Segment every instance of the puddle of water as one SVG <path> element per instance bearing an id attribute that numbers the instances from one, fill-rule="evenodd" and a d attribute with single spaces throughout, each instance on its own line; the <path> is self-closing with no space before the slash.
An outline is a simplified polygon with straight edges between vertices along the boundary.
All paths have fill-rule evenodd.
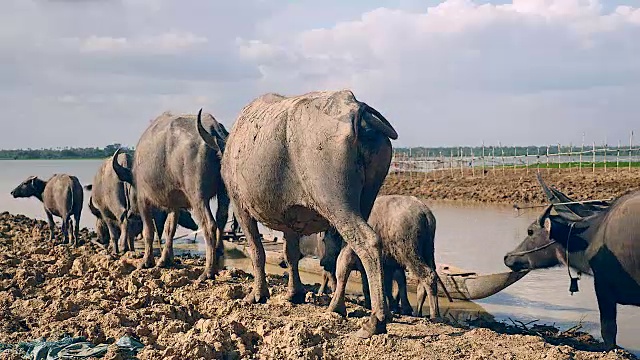
<path id="1" fill-rule="evenodd" d="M 508 270 L 503 263 L 503 256 L 525 238 L 527 226 L 539 215 L 536 210 L 521 212 L 521 216 L 517 217 L 514 209 L 509 206 L 483 205 L 464 205 L 427 202 L 437 219 L 436 242 L 436 261 L 481 273 L 503 272 Z M 568 293 L 569 281 L 565 267 L 532 272 L 500 293 L 472 303 L 491 314 L 498 320 L 512 318 L 522 320 L 535 320 L 568 328 L 582 321 L 585 330 L 600 338 L 599 318 L 592 278 L 584 276 L 580 282 L 580 291 L 572 296 Z M 75 174 L 84 185 L 90 183 L 101 162 L 100 160 L 35 160 L 31 161 L 0 161 L 0 210 L 23 214 L 40 219 L 45 219 L 41 203 L 34 199 L 13 199 L 8 193 L 29 175 L 37 175 L 46 178 L 57 172 Z M 636 335 L 640 328 L 640 308 L 627 306 L 618 306 L 618 345 L 640 354 L 640 338 Z M 80 226 L 93 228 L 95 220 L 86 206 L 90 193 L 85 191 L 85 205 Z M 310 283 L 321 282 L 312 274 L 303 274 L 303 281 Z M 283 236 L 260 225 L 260 231 L 266 236 Z M 198 235 L 197 246 L 192 246 L 194 251 L 203 250 L 202 237 Z M 249 272 L 253 271 L 246 261 L 241 265 Z M 188 230 L 179 228 L 177 235 L 188 234 Z M 281 275 L 285 270 L 276 267 L 273 271 Z M 356 287 L 351 291 L 361 291 Z M 185 243 L 184 239 L 176 242 Z M 215 209 L 215 199 L 212 203 Z M 445 304 L 447 299 L 441 299 Z"/>

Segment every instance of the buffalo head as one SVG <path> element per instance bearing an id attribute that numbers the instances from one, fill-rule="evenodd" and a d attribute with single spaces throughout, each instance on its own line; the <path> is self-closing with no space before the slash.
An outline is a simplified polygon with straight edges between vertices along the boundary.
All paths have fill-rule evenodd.
<path id="1" fill-rule="evenodd" d="M 527 236 L 515 249 L 504 256 L 504 264 L 514 271 L 549 268 L 567 263 L 566 257 L 567 253 L 574 253 L 584 251 L 589 244 L 582 237 L 589 224 L 588 218 L 580 221 L 560 215 L 550 215 L 553 205 L 549 205 L 543 213 L 528 227 Z"/>
<path id="2" fill-rule="evenodd" d="M 11 191 L 11 195 L 15 198 L 27 198 L 32 196 L 41 197 L 45 187 L 46 183 L 42 180 L 34 176 L 30 176 L 14 189 Z"/>

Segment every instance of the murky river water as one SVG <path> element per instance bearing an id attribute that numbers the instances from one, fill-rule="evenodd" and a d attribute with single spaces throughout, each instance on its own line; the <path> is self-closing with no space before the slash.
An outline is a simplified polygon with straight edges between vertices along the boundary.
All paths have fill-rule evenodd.
<path id="1" fill-rule="evenodd" d="M 518 217 L 510 206 L 478 205 L 463 206 L 439 203 L 431 203 L 427 201 L 437 219 L 436 244 L 436 261 L 483 273 L 508 271 L 503 262 L 504 254 L 515 247 L 525 236 L 527 226 L 537 217 L 537 210 L 525 212 Z M 599 337 L 599 324 L 597 307 L 592 278 L 584 276 L 580 282 L 580 291 L 572 296 L 568 293 L 569 281 L 566 268 L 555 268 L 547 270 L 534 271 L 500 293 L 473 303 L 454 302 L 449 311 L 457 316 L 465 312 L 475 314 L 484 310 L 498 319 L 538 320 L 564 328 L 568 328 L 582 321 L 584 329 Z M 100 163 L 98 160 L 49 161 L 29 161 L 0 161 L 0 210 L 45 219 L 41 204 L 35 199 L 13 199 L 8 193 L 30 174 L 46 178 L 57 172 L 75 174 L 84 185 L 90 183 Z M 640 355 L 640 337 L 636 334 L 640 329 L 640 309 L 635 307 L 618 306 L 618 344 Z M 93 228 L 95 219 L 86 206 L 90 194 L 85 191 L 85 203 L 81 223 L 83 227 Z M 252 271 L 246 259 L 230 260 L 226 264 Z M 313 274 L 302 274 L 304 283 L 320 282 Z M 270 271 L 282 273 L 283 269 L 271 266 Z M 178 235 L 189 233 L 184 229 L 178 229 Z M 262 233 L 269 234 L 269 229 L 261 228 Z M 352 290 L 359 290 L 357 285 Z"/>

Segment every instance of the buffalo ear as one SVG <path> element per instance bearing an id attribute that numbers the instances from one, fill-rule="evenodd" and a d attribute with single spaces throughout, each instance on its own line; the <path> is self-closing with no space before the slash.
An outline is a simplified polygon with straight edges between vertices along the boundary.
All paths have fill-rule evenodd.
<path id="1" fill-rule="evenodd" d="M 550 218 L 547 217 L 544 221 L 544 228 L 549 234 L 551 231 L 551 223 Z"/>

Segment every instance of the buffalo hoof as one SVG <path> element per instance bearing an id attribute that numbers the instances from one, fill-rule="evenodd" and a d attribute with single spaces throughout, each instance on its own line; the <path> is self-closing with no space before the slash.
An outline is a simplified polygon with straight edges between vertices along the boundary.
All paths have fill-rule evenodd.
<path id="1" fill-rule="evenodd" d="M 369 320 L 363 324 L 361 329 L 356 332 L 356 337 L 363 339 L 367 339 L 374 335 L 382 334 L 387 333 L 386 325 L 386 321 L 380 321 L 373 313 Z"/>
<path id="2" fill-rule="evenodd" d="M 142 262 L 138 265 L 138 269 L 149 269 L 154 267 L 155 266 L 154 259 L 151 257 L 145 257 Z"/>
<path id="3" fill-rule="evenodd" d="M 268 298 L 270 297 L 268 293 L 268 290 L 266 294 L 261 294 L 255 291 L 255 290 L 250 293 L 244 298 L 245 303 L 249 304 L 266 303 Z"/>
<path id="4" fill-rule="evenodd" d="M 212 271 L 207 271 L 205 270 L 198 278 L 197 282 L 203 282 L 209 280 L 215 280 L 216 274 L 216 272 Z"/>
<path id="5" fill-rule="evenodd" d="M 402 315 L 406 315 L 408 316 L 413 314 L 413 309 L 409 306 L 405 306 L 407 307 L 402 307 L 399 311 L 400 314 Z"/>
<path id="6" fill-rule="evenodd" d="M 156 267 L 161 268 L 169 268 L 175 265 L 174 264 L 173 258 L 161 257 L 157 264 L 156 263 Z"/>
<path id="7" fill-rule="evenodd" d="M 285 299 L 294 304 L 302 304 L 305 302 L 306 292 L 302 291 L 298 291 L 296 292 L 289 292 L 286 297 L 287 298 Z"/>
<path id="8" fill-rule="evenodd" d="M 343 302 L 339 304 L 337 304 L 331 303 L 328 309 L 329 312 L 334 312 L 346 317 L 347 313 L 346 308 L 346 306 L 344 302 Z"/>

